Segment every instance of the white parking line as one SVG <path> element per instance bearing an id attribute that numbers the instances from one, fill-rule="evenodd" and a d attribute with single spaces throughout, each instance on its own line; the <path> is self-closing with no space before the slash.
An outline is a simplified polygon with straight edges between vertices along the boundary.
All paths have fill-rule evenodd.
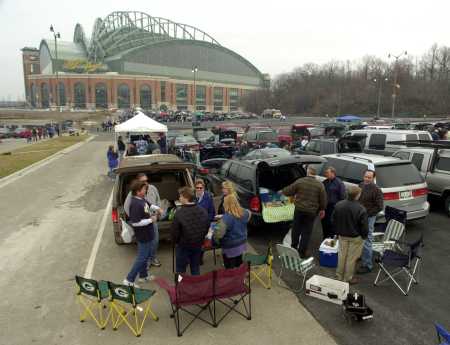
<path id="1" fill-rule="evenodd" d="M 96 238 L 93 245 L 89 259 L 84 275 L 85 278 L 91 278 L 96 258 L 106 225 L 107 220 L 111 211 L 114 189 L 110 196 L 102 219 L 98 231 Z"/>

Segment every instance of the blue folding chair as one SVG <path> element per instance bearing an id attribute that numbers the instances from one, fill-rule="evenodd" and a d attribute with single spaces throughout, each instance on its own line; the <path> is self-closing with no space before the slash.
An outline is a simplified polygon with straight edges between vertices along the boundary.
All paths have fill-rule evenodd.
<path id="1" fill-rule="evenodd" d="M 435 328 L 436 328 L 439 345 L 450 345 L 450 333 L 442 326 L 436 323 L 435 324 Z"/>

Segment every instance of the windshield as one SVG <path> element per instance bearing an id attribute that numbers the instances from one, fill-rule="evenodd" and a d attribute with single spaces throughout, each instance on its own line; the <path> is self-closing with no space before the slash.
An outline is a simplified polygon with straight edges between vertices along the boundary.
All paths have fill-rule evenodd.
<path id="1" fill-rule="evenodd" d="M 276 133 L 272 132 L 259 132 L 258 135 L 259 140 L 264 140 L 262 141 L 271 140 L 275 140 L 276 142 Z"/>
<path id="2" fill-rule="evenodd" d="M 185 136 L 181 137 L 177 137 L 176 139 L 176 143 L 179 144 L 195 144 L 197 143 L 195 139 L 192 137 L 188 136 Z"/>
<path id="3" fill-rule="evenodd" d="M 422 177 L 417 169 L 413 164 L 409 163 L 402 163 L 400 164 L 396 164 L 377 166 L 376 169 L 376 182 L 379 187 L 384 188 L 407 186 L 416 184 L 420 184 L 424 182 Z"/>

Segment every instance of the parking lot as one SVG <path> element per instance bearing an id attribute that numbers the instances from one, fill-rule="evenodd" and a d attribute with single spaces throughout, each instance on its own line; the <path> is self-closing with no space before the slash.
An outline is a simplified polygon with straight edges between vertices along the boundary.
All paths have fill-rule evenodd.
<path id="1" fill-rule="evenodd" d="M 419 285 L 414 286 L 409 296 L 405 297 L 391 284 L 373 288 L 374 273 L 364 276 L 361 283 L 355 286 L 355 290 L 365 295 L 374 312 L 374 319 L 366 323 L 350 325 L 346 323 L 338 306 L 293 293 L 277 286 L 274 278 L 274 288 L 268 291 L 258 287 L 254 288 L 254 317 L 250 322 L 233 316 L 228 323 L 216 329 L 199 324 L 189 333 L 178 340 L 169 313 L 167 298 L 161 290 L 155 298 L 155 309 L 160 317 L 158 325 L 148 319 L 142 339 L 137 339 L 123 329 L 116 333 L 97 330 L 92 323 L 79 324 L 75 297 L 74 275 L 91 271 L 94 278 L 120 281 L 127 272 L 135 254 L 134 246 L 117 246 L 114 242 L 108 205 L 113 183 L 106 176 L 107 167 L 105 155 L 107 147 L 113 139 L 112 135 L 101 133 L 91 142 L 55 161 L 21 178 L 19 182 L 0 186 L 2 195 L 9 196 L 0 200 L 2 219 L 2 231 L 0 235 L 0 267 L 3 275 L 0 286 L 9 296 L 0 302 L 0 309 L 12 311 L 10 315 L 3 313 L 0 319 L 1 328 L 8 331 L 0 333 L 0 344 L 96 344 L 100 342 L 115 344 L 133 344 L 146 340 L 156 343 L 182 343 L 290 344 L 294 343 L 307 344 L 428 344 L 435 339 L 433 322 L 449 323 L 448 275 L 450 264 L 447 247 L 449 222 L 438 202 L 433 204 L 432 212 L 426 219 L 407 224 L 407 237 L 411 240 L 424 233 L 425 245 Z M 270 227 L 253 229 L 248 242 L 257 252 L 264 253 L 269 242 L 273 244 L 280 242 L 286 229 Z M 154 272 L 169 278 L 171 270 L 171 246 L 162 243 L 160 254 L 163 266 Z M 335 271 L 318 267 L 313 272 L 331 277 Z M 318 248 L 320 228 L 315 228 L 312 247 Z M 293 286 L 295 276 L 291 274 L 285 282 Z M 275 271 L 279 270 L 279 262 L 275 259 Z M 209 255 L 207 265 L 212 262 Z"/>

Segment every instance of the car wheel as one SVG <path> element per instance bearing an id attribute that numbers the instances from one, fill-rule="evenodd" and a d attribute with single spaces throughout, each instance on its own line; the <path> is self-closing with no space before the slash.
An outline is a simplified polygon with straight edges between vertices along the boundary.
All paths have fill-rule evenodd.
<path id="1" fill-rule="evenodd" d="M 450 218 L 450 195 L 446 195 L 448 196 L 445 199 L 445 211 L 448 217 L 449 216 Z"/>
<path id="2" fill-rule="evenodd" d="M 121 236 L 121 234 L 114 231 L 114 236 L 115 242 L 117 245 L 121 245 L 125 244 Z"/>

